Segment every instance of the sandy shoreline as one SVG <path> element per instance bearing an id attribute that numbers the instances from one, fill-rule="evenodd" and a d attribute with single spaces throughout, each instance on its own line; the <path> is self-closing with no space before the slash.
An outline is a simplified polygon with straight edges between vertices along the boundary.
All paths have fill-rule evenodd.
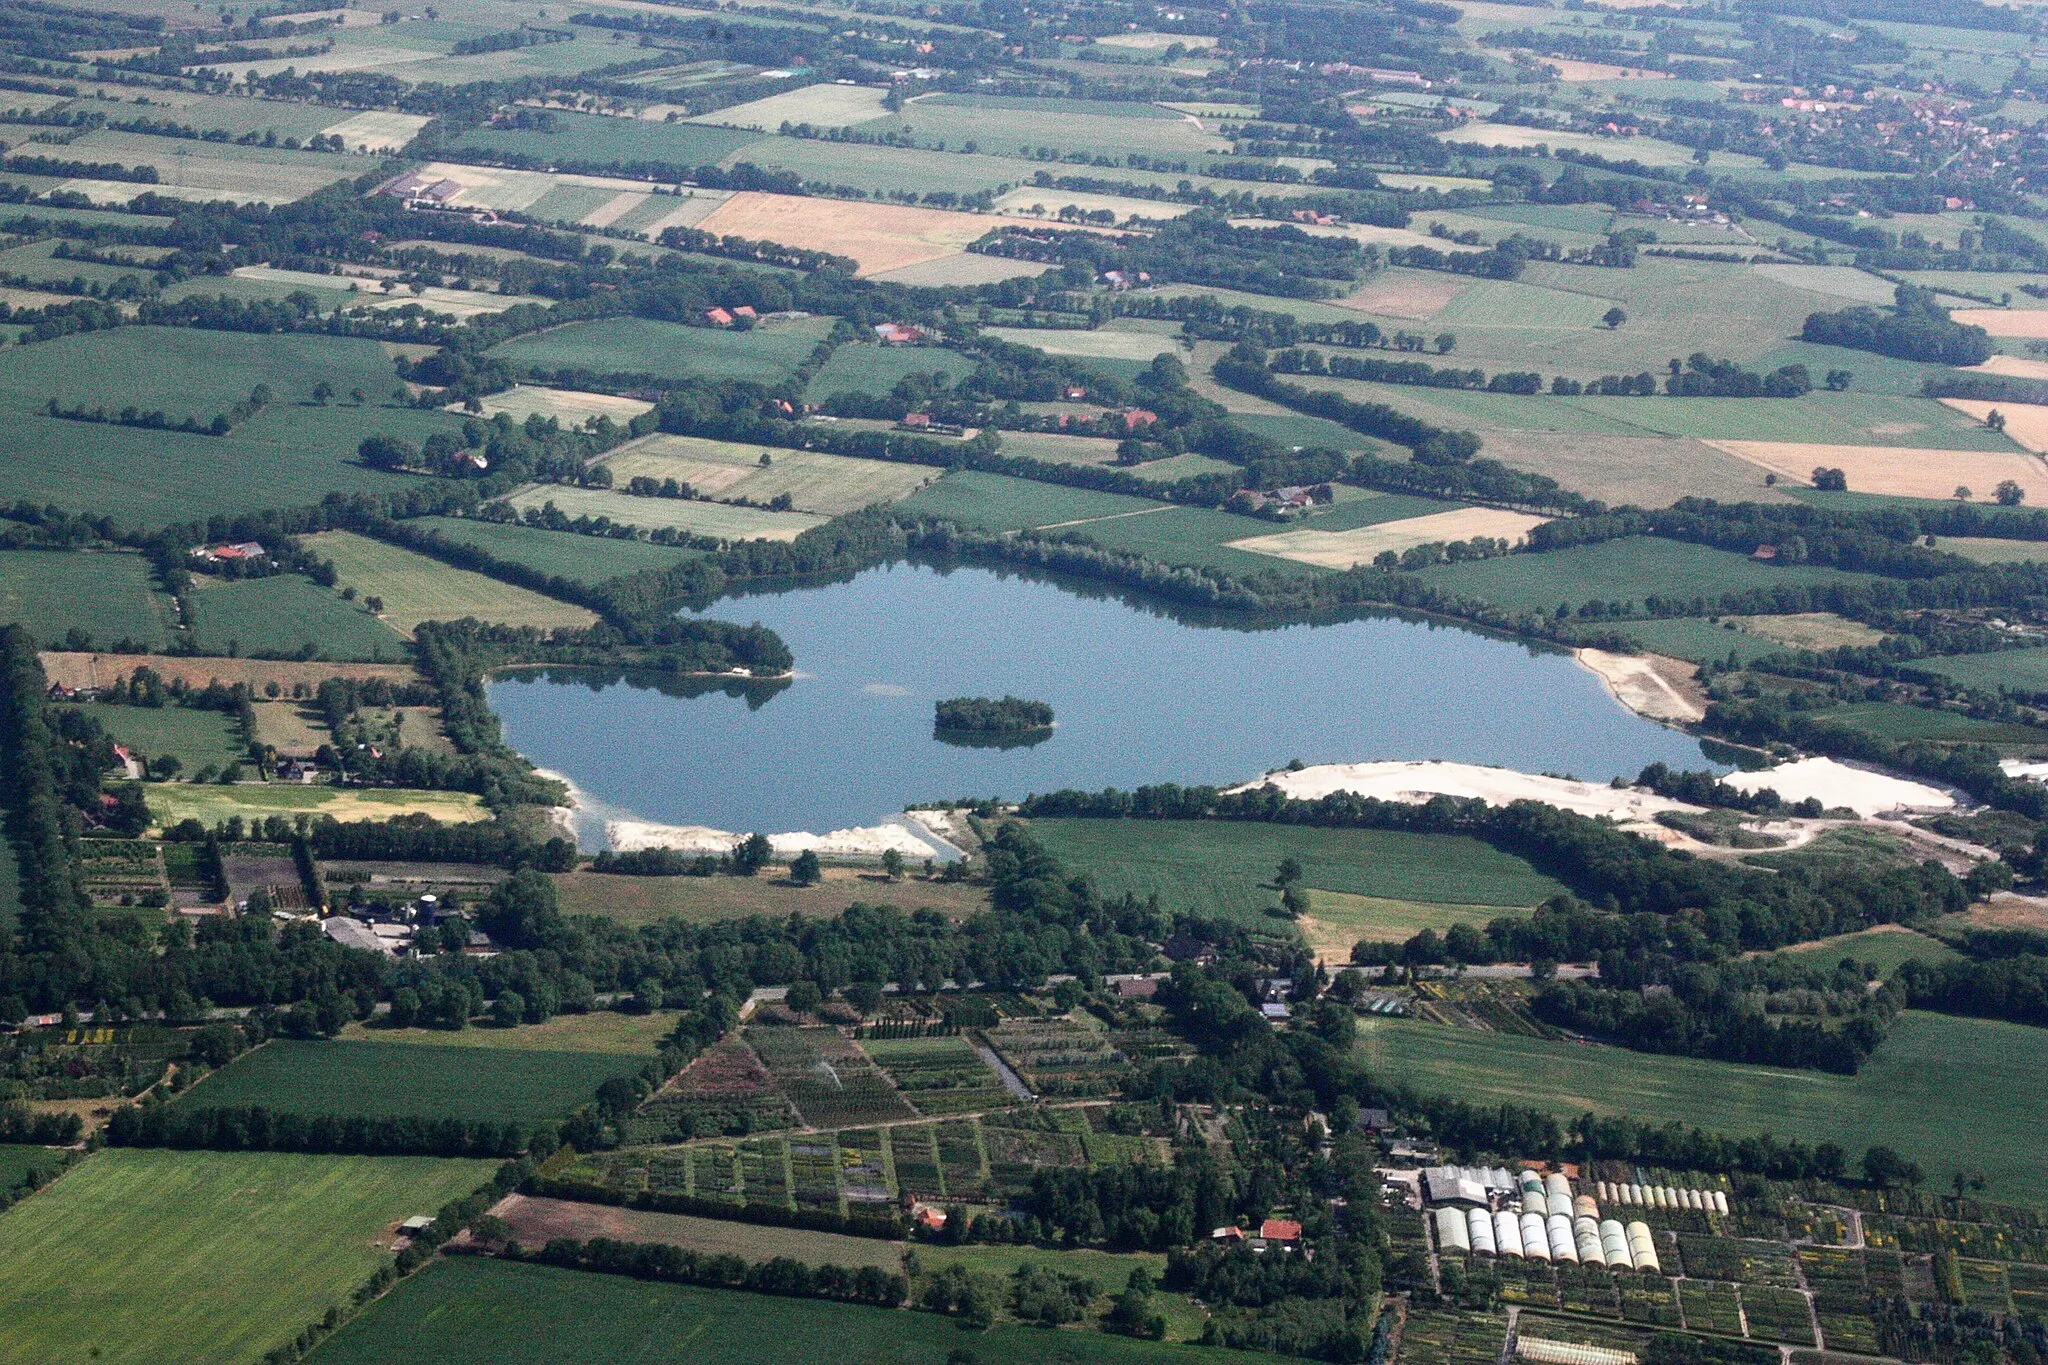
<path id="1" fill-rule="evenodd" d="M 1575 650 L 1574 659 L 1601 679 L 1617 702 L 1639 715 L 1663 723 L 1693 724 L 1705 718 L 1704 697 L 1696 681 L 1697 665 L 1656 654 L 1627 655 L 1589 648 Z"/>
<path id="2" fill-rule="evenodd" d="M 890 850 L 914 859 L 938 858 L 939 850 L 903 825 L 883 825 L 835 830 L 822 835 L 803 831 L 767 835 L 776 856 L 786 858 L 808 851 L 823 857 L 877 859 Z M 608 846 L 619 853 L 664 849 L 687 853 L 720 854 L 728 853 L 750 835 L 701 826 L 675 826 L 635 820 L 612 820 L 605 825 Z"/>
<path id="3" fill-rule="evenodd" d="M 1662 811 L 1699 812 L 1701 808 L 1641 789 L 1523 773 L 1510 769 L 1444 761 L 1384 761 L 1353 764 L 1314 765 L 1293 771 L 1277 770 L 1236 790 L 1268 785 L 1296 799 L 1315 800 L 1336 792 L 1419 805 L 1438 795 L 1480 799 L 1501 807 L 1518 800 L 1533 800 L 1584 815 L 1614 819 L 1627 829 L 1662 835 L 1670 833 L 1654 819 Z"/>

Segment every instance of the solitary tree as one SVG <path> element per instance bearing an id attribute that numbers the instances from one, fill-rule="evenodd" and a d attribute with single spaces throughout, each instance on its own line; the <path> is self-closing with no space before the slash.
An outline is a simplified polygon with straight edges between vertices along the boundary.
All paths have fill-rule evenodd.
<path id="1" fill-rule="evenodd" d="M 814 850 L 804 850 L 793 859 L 790 865 L 790 878 L 798 885 L 807 886 L 817 884 L 823 877 L 819 858 Z"/>
<path id="2" fill-rule="evenodd" d="M 881 864 L 884 872 L 891 881 L 899 880 L 903 877 L 904 863 L 902 855 L 898 850 L 891 848 L 882 853 Z"/>
<path id="3" fill-rule="evenodd" d="M 1602 316 L 1602 321 L 1608 329 L 1614 330 L 1627 321 L 1627 314 L 1620 306 L 1613 306 Z"/>
<path id="4" fill-rule="evenodd" d="M 2023 503 L 2025 496 L 2025 489 L 2014 480 L 2008 479 L 1998 484 L 1995 490 L 1996 501 L 2002 506 L 2015 507 Z"/>
<path id="5" fill-rule="evenodd" d="M 1973 495 L 1972 490 L 1966 485 L 1957 485 L 1953 495 L 1958 502 L 1968 502 Z"/>
<path id="6" fill-rule="evenodd" d="M 1989 411 L 1984 419 L 1986 427 L 1994 431 L 2002 432 L 2006 429 L 2007 419 L 2002 412 L 1994 408 Z"/>

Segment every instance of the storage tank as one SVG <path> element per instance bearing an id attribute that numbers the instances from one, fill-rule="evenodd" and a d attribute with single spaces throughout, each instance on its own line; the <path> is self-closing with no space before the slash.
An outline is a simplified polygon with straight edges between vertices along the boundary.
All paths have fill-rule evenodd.
<path id="1" fill-rule="evenodd" d="M 1715 1212 L 1726 1215 L 1729 1211 L 1728 1199 L 1724 1191 L 1716 1190 L 1711 1193 Z"/>
<path id="2" fill-rule="evenodd" d="M 1471 1209 L 1466 1214 L 1470 1246 L 1473 1251 L 1491 1256 L 1497 1254 L 1491 1215 L 1484 1209 Z"/>
<path id="3" fill-rule="evenodd" d="M 1472 1249 L 1467 1229 L 1467 1222 L 1462 1210 L 1444 1208 L 1436 1211 L 1439 1251 L 1458 1250 L 1468 1252 Z"/>
<path id="4" fill-rule="evenodd" d="M 1591 1218 L 1597 1221 L 1599 1216 L 1599 1204 L 1591 1195 L 1581 1194 L 1573 1199 L 1573 1214 L 1575 1218 L 1584 1217 Z"/>
<path id="5" fill-rule="evenodd" d="M 1606 1219 L 1600 1225 L 1599 1232 L 1606 1263 L 1611 1268 L 1633 1268 L 1633 1261 L 1624 1227 L 1617 1219 Z"/>
<path id="6" fill-rule="evenodd" d="M 1605 1265 L 1606 1261 L 1596 1221 L 1591 1218 L 1574 1219 L 1573 1232 L 1578 1259 L 1582 1264 Z"/>
<path id="7" fill-rule="evenodd" d="M 1520 1257 L 1524 1254 L 1520 1229 L 1520 1221 L 1518 1215 L 1504 1210 L 1493 1214 L 1495 1242 L 1498 1254 Z"/>
<path id="8" fill-rule="evenodd" d="M 1627 1224 L 1626 1233 L 1631 1258 L 1637 1271 L 1659 1272 L 1661 1267 L 1649 1227 L 1640 1220 Z"/>
<path id="9" fill-rule="evenodd" d="M 1534 1212 L 1524 1212 L 1519 1219 L 1521 1236 L 1525 1258 L 1550 1261 L 1549 1246 L 1544 1217 Z"/>
<path id="10" fill-rule="evenodd" d="M 1561 1215 L 1552 1215 L 1547 1219 L 1546 1234 L 1552 1261 L 1578 1261 L 1576 1246 L 1569 1217 Z"/>

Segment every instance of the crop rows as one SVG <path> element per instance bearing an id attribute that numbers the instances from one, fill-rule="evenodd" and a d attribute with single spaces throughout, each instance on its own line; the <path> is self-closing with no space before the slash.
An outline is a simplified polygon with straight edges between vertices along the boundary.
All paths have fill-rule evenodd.
<path id="1" fill-rule="evenodd" d="M 884 1076 L 858 1047 L 833 1029 L 776 1027 L 748 1029 L 747 1037 L 786 1097 L 793 1103 L 806 1123 L 814 1127 L 829 1128 L 917 1117 Z"/>
<path id="2" fill-rule="evenodd" d="M 942 1177 L 934 1128 L 930 1125 L 897 1126 L 887 1132 L 897 1187 L 906 1195 L 939 1198 L 947 1193 Z"/>
<path id="3" fill-rule="evenodd" d="M 840 1179 L 845 1196 L 849 1201 L 886 1202 L 891 1196 L 885 1165 L 883 1139 L 879 1129 L 843 1130 L 838 1134 Z"/>
<path id="4" fill-rule="evenodd" d="M 783 1140 L 770 1138 L 740 1143 L 735 1147 L 748 1204 L 763 1204 L 787 1208 L 791 1202 L 787 1169 L 786 1146 Z"/>
<path id="5" fill-rule="evenodd" d="M 836 1208 L 840 1202 L 838 1146 L 829 1134 L 815 1137 L 794 1137 L 788 1146 L 792 1191 L 796 1203 L 801 1206 Z"/>
<path id="6" fill-rule="evenodd" d="M 1001 1107 L 1015 1102 L 968 1042 L 958 1037 L 935 1037 L 907 1040 L 866 1042 L 864 1048 L 919 1111 L 936 1116 Z"/>
<path id="7" fill-rule="evenodd" d="M 1677 1240 L 1686 1273 L 1694 1277 L 1787 1288 L 1796 1287 L 1799 1282 L 1796 1267 L 1789 1252 L 1782 1244 L 1680 1233 Z"/>
<path id="8" fill-rule="evenodd" d="M 937 1124 L 935 1135 L 939 1161 L 948 1197 L 956 1199 L 976 1199 L 985 1195 L 988 1172 L 978 1125 L 970 1121 L 956 1121 Z"/>
<path id="9" fill-rule="evenodd" d="M 1813 1345 L 1812 1322 L 1806 1297 L 1797 1291 L 1760 1285 L 1745 1285 L 1741 1292 L 1743 1310 L 1751 1336 L 1803 1345 Z"/>
<path id="10" fill-rule="evenodd" d="M 1742 1335 L 1742 1325 L 1739 1300 L 1735 1289 L 1730 1286 L 1689 1279 L 1678 1282 L 1679 1296 L 1687 1327 L 1695 1331 L 1707 1331 L 1731 1335 Z"/>
<path id="11" fill-rule="evenodd" d="M 1500 1319 L 1473 1314 L 1411 1309 L 1403 1326 L 1399 1359 L 1403 1365 L 1488 1365 L 1498 1359 L 1506 1326 Z"/>

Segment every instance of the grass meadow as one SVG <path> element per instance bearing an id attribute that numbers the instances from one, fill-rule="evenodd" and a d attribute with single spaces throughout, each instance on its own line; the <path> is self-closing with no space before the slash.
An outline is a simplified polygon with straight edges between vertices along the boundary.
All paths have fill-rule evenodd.
<path id="1" fill-rule="evenodd" d="M 1278 862 L 1291 856 L 1303 865 L 1306 887 L 1364 897 L 1423 903 L 1513 907 L 1535 905 L 1565 889 L 1523 860 L 1470 837 L 1363 830 L 1335 830 L 1248 822 L 1043 819 L 1031 821 L 1030 832 L 1076 872 L 1091 875 L 1105 894 L 1159 895 L 1164 908 L 1245 921 L 1263 921 L 1263 908 L 1278 904 L 1278 893 L 1270 888 Z"/>
<path id="2" fill-rule="evenodd" d="M 1586 1112 L 1680 1122 L 1735 1135 L 1768 1132 L 1779 1138 L 1835 1142 L 1857 1155 L 1869 1144 L 1889 1144 L 1925 1167 L 1931 1184 L 1941 1185 L 1958 1166 L 1985 1173 L 1993 1200 L 2034 1199 L 2048 1178 L 2048 1151 L 2037 1138 L 2048 1117 L 2048 1051 L 2040 1046 L 2039 1031 L 2022 1025 L 1910 1011 L 1900 1016 L 1889 1038 L 1855 1076 L 1733 1064 L 1564 1041 L 1556 1042 L 1397 1020 L 1362 1020 L 1360 1050 L 1367 1063 L 1382 1076 L 1474 1102 L 1524 1104 L 1568 1118 Z"/>
<path id="3" fill-rule="evenodd" d="M 283 657 L 321 657 L 374 662 L 399 662 L 407 656 L 404 636 L 356 603 L 345 602 L 337 593 L 298 575 L 284 574 L 227 583 L 198 577 L 196 589 L 188 597 L 193 642 L 202 650 L 219 654 Z"/>
<path id="4" fill-rule="evenodd" d="M 480 1258 L 450 1258 L 425 1269 L 344 1328 L 310 1358 L 317 1365 L 366 1365 L 429 1356 L 440 1365 L 676 1365 L 712 1358 L 730 1365 L 939 1365 L 965 1348 L 983 1365 L 1040 1365 L 1066 1355 L 1106 1365 L 1168 1360 L 1208 1365 L 1239 1359 L 1238 1354 L 1185 1345 L 1149 1343 L 1092 1331 L 1050 1332 L 1040 1328 L 1004 1326 L 970 1336 L 939 1315 L 663 1284 Z"/>
<path id="5" fill-rule="evenodd" d="M 1916 661 L 1915 667 L 1945 677 L 1963 686 L 1995 692 L 2005 688 L 2022 693 L 2048 691 L 2048 647 L 1933 658 Z"/>
<path id="6" fill-rule="evenodd" d="M 172 599 L 153 588 L 149 561 L 138 555 L 9 550 L 0 552 L 0 623 L 20 624 L 46 646 L 60 645 L 73 630 L 85 633 L 95 645 L 106 646 L 125 640 L 158 649 L 171 637 Z"/>
<path id="7" fill-rule="evenodd" d="M 1138 497 L 1055 485 L 976 471 L 956 471 L 903 502 L 903 510 L 1000 530 L 1039 528 L 1137 512 L 1158 513 L 1172 505 Z"/>
<path id="8" fill-rule="evenodd" d="M 314 553 L 334 563 L 338 586 L 356 588 L 359 601 L 374 596 L 383 601 L 378 620 L 408 636 L 423 622 L 473 617 L 487 623 L 545 628 L 586 627 L 597 622 L 591 611 L 394 545 L 345 531 L 328 531 L 306 538 L 305 545 Z"/>
<path id="9" fill-rule="evenodd" d="M 552 504 L 567 517 L 606 517 L 617 523 L 650 530 L 668 528 L 703 536 L 732 540 L 760 539 L 790 541 L 805 531 L 825 523 L 826 517 L 800 512 L 779 512 L 699 500 L 636 496 L 614 490 L 587 489 L 564 485 L 531 485 L 508 499 L 513 507 L 523 512 Z"/>
<path id="10" fill-rule="evenodd" d="M 431 517 L 409 523 L 419 529 L 435 532 L 454 542 L 469 545 L 496 558 L 520 564 L 537 571 L 590 585 L 651 570 L 664 570 L 686 560 L 700 557 L 701 552 L 627 539 L 590 536 L 467 518 Z"/>
<path id="11" fill-rule="evenodd" d="M 529 130 L 480 127 L 464 133 L 452 143 L 454 149 L 496 152 L 520 152 L 548 162 L 561 158 L 565 149 L 572 148 L 577 161 L 596 162 L 662 161 L 687 166 L 709 165 L 760 138 L 759 132 L 686 122 L 667 123 L 554 110 L 558 131 L 551 133 Z"/>
<path id="12" fill-rule="evenodd" d="M 206 419 L 248 398 L 257 383 L 269 387 L 276 405 L 309 402 L 315 385 L 328 382 L 343 399 L 358 387 L 372 403 L 387 400 L 397 382 L 391 360 L 374 340 L 297 333 L 265 334 L 139 326 L 76 334 L 0 352 L 0 405 L 38 411 L 54 396 L 64 403 L 166 410 L 174 419 L 189 414 Z"/>
<path id="13" fill-rule="evenodd" d="M 487 1180 L 495 1163 L 463 1160 L 113 1149 L 100 1152 L 6 1215 L 7 1236 L 0 1245 L 0 1359 L 23 1362 L 98 1362 L 102 1365 L 149 1365 L 174 1359 L 187 1365 L 243 1365 L 254 1362 L 332 1305 L 338 1305 L 385 1260 L 384 1240 L 398 1221 L 466 1194 Z"/>
<path id="14" fill-rule="evenodd" d="M 1626 623 L 1618 628 L 1646 650 L 1697 663 L 1725 661 L 1732 652 L 1743 665 L 1774 654 L 1787 653 L 1787 647 L 1774 641 L 1743 631 L 1718 625 L 1701 618 L 1667 618 Z"/>
<path id="15" fill-rule="evenodd" d="M 452 1118 L 535 1124 L 560 1119 L 592 1098 L 602 1081 L 636 1071 L 640 1062 L 633 1056 L 599 1052 L 395 1044 L 361 1041 L 302 1042 L 279 1039 L 249 1052 L 195 1086 L 178 1102 L 200 1108 L 260 1105 L 280 1112 L 350 1116 Z"/>
<path id="16" fill-rule="evenodd" d="M 1888 975 L 1908 961 L 1943 962 L 1959 960 L 1962 955 L 1941 941 L 1923 934 L 1893 926 L 1806 942 L 1784 950 L 1784 955 L 1830 965 L 1846 958 L 1874 965 Z"/>
<path id="17" fill-rule="evenodd" d="M 905 378 L 913 374 L 942 373 L 957 381 L 972 369 L 971 363 L 954 352 L 926 347 L 886 347 L 877 345 L 855 344 L 836 347 L 827 363 L 809 381 L 804 394 L 808 401 L 820 402 L 839 393 L 887 394 Z"/>
<path id="18" fill-rule="evenodd" d="M 741 378 L 770 382 L 787 376 L 806 361 L 831 328 L 832 318 L 810 319 L 744 331 L 689 326 L 634 317 L 620 317 L 566 325 L 504 343 L 489 352 L 513 365 L 545 371 L 582 370 L 597 373 L 649 374 L 664 378 Z"/>
<path id="19" fill-rule="evenodd" d="M 1761 563 L 1743 555 L 1683 542 L 1637 536 L 1552 552 L 1514 555 L 1423 570 L 1421 577 L 1444 590 L 1480 598 L 1513 610 L 1550 610 L 1561 604 L 1575 606 L 1588 601 L 1640 602 L 1651 595 L 1688 599 L 1703 596 L 1713 603 L 1721 594 L 1782 586 L 1871 581 L 1871 576 L 1814 566 Z"/>
<path id="20" fill-rule="evenodd" d="M 1324 574 L 1331 570 L 1230 547 L 1229 542 L 1274 534 L 1277 524 L 1212 508 L 1176 506 L 1155 515 L 1116 518 L 1073 528 L 1076 532 L 1109 549 L 1140 554 L 1170 564 L 1210 567 L 1245 576 L 1276 572 L 1292 576 Z"/>
<path id="21" fill-rule="evenodd" d="M 94 705 L 77 707 L 97 722 L 113 740 L 150 759 L 166 755 L 178 758 L 186 775 L 207 764 L 219 766 L 242 759 L 247 753 L 230 713 L 177 706 L 145 707 L 118 705 Z"/>

